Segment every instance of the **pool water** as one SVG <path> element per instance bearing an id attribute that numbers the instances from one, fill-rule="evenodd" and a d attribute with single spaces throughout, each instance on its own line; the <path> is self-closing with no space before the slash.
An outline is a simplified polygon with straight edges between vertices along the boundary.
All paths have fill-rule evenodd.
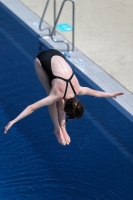
<path id="1" fill-rule="evenodd" d="M 33 65 L 34 59 L 38 52 L 38 35 L 34 36 L 0 6 L 0 8 L 0 77 L 0 131 L 1 135 L 0 142 L 0 200 L 22 200 L 29 199 L 41 200 L 45 199 L 50 200 L 113 200 L 133 200 L 133 148 L 132 144 L 133 140 L 133 124 L 106 100 L 87 96 L 79 97 L 85 106 L 86 111 L 90 117 L 86 114 L 79 120 L 71 121 L 67 123 L 67 130 L 71 137 L 71 144 L 68 146 L 61 146 L 57 141 L 53 133 L 53 126 L 49 116 L 47 106 L 38 110 L 31 115 L 15 124 L 9 131 L 7 135 L 3 134 L 4 128 L 7 123 L 18 115 L 24 108 L 46 96 L 46 94 L 37 77 Z M 81 85 L 83 86 L 87 85 L 85 81 L 78 77 Z"/>

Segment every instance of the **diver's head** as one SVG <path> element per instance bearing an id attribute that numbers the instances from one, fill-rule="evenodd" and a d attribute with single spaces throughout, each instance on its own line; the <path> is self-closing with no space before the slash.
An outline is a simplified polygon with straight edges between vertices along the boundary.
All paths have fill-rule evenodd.
<path id="1" fill-rule="evenodd" d="M 64 110 L 65 111 L 67 116 L 66 121 L 70 119 L 79 118 L 83 115 L 84 111 L 84 108 L 82 104 L 78 99 L 74 97 L 75 98 L 70 98 L 66 100 Z"/>

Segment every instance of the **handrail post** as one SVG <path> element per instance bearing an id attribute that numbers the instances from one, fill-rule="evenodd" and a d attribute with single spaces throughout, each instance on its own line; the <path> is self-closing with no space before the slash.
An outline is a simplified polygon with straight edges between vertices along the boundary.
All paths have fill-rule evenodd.
<path id="1" fill-rule="evenodd" d="M 49 31 L 49 35 L 50 35 L 52 40 L 55 42 L 65 43 L 67 47 L 67 51 L 69 52 L 70 51 L 70 47 L 68 42 L 65 40 L 57 40 L 52 37 L 56 35 L 55 29 L 57 24 L 63 8 L 65 3 L 67 2 L 65 1 L 70 1 L 72 4 L 72 28 L 73 26 L 72 33 L 72 51 L 74 51 L 74 47 L 75 43 L 74 38 L 75 40 L 75 7 L 74 0 L 63 0 L 63 1 L 60 8 L 57 18 L 56 17 L 56 0 L 54 0 L 54 26 L 51 33 L 51 29 L 48 27 L 43 29 L 41 28 L 44 17 L 50 0 L 47 0 L 42 16 L 39 24 L 39 28 L 41 31 L 46 30 L 48 29 Z"/>
<path id="2" fill-rule="evenodd" d="M 49 0 L 47 0 L 43 13 L 39 24 L 39 28 L 41 31 L 46 30 L 48 29 L 49 31 L 49 36 L 51 33 L 51 29 L 49 27 L 42 29 L 41 27 L 43 20 L 44 17 L 49 3 Z"/>
<path id="3" fill-rule="evenodd" d="M 63 8 L 64 4 L 66 0 L 64 0 L 59 11 L 58 15 L 53 28 L 51 35 L 51 39 L 55 42 L 61 42 L 66 43 L 67 47 L 67 51 L 69 51 L 69 45 L 67 41 L 58 41 L 55 39 L 53 37 L 54 32 L 58 21 Z"/>
<path id="4" fill-rule="evenodd" d="M 54 39 L 53 37 L 55 30 L 57 24 L 62 11 L 64 5 L 66 1 L 71 1 L 71 2 L 73 6 L 72 13 L 72 21 L 73 27 L 72 34 L 72 51 L 74 51 L 74 35 L 75 29 L 74 25 L 75 26 L 74 22 L 75 10 L 74 4 L 74 0 L 64 0 L 59 11 L 57 18 L 55 21 L 53 29 L 51 35 L 51 39 L 55 42 L 65 43 L 67 46 L 67 50 L 69 53 L 70 49 L 69 45 L 67 41 L 63 41 Z"/>
<path id="5" fill-rule="evenodd" d="M 72 17 L 73 15 L 72 20 L 73 27 L 72 34 L 72 51 L 74 51 L 75 41 L 75 7 L 74 0 L 72 0 L 73 8 Z"/>
<path id="6" fill-rule="evenodd" d="M 55 25 L 56 17 L 56 0 L 54 0 L 54 23 Z M 53 34 L 54 34 L 54 37 L 56 35 L 55 30 Z"/>

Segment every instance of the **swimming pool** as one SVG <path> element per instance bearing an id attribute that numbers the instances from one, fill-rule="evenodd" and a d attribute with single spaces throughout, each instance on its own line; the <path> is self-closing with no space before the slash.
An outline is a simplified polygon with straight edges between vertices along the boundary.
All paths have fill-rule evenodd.
<path id="1" fill-rule="evenodd" d="M 75 200 L 129 200 L 133 199 L 132 189 L 133 187 L 133 173 L 132 169 L 133 165 L 133 149 L 132 145 L 133 139 L 133 124 L 105 99 L 99 99 L 91 97 L 80 97 L 85 106 L 86 112 L 82 119 L 73 121 L 67 124 L 67 129 L 72 141 L 70 145 L 66 147 L 59 145 L 53 133 L 53 127 L 46 107 L 38 110 L 33 114 L 14 125 L 7 135 L 3 135 L 3 130 L 8 121 L 15 117 L 28 105 L 44 97 L 46 94 L 36 76 L 33 65 L 33 61 L 38 51 L 38 39 L 30 33 L 0 6 L 0 16 L 1 20 L 0 33 L 0 90 L 0 130 L 1 134 L 0 147 L 0 199 L 3 200 L 17 199 L 15 200 L 32 199 L 40 200 L 45 199 L 50 200 L 54 199 Z M 85 81 L 78 77 L 81 85 L 86 85 Z"/>

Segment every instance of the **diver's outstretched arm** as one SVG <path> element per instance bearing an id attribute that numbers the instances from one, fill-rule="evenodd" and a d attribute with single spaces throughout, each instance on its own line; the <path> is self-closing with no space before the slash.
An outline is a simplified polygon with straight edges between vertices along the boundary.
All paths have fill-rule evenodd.
<path id="1" fill-rule="evenodd" d="M 111 93 L 103 92 L 91 89 L 87 87 L 82 87 L 80 86 L 79 90 L 78 95 L 88 95 L 96 97 L 111 98 L 117 98 L 115 97 L 125 94 L 122 92 L 115 92 Z"/>
<path id="2" fill-rule="evenodd" d="M 47 105 L 49 105 L 55 102 L 59 99 L 58 97 L 53 95 L 54 96 L 48 96 L 45 98 L 31 105 L 30 105 L 23 110 L 15 119 L 9 122 L 5 128 L 5 129 L 4 133 L 6 134 L 8 130 L 12 127 L 13 124 L 26 117 L 35 111 L 35 110 Z"/>
<path id="3" fill-rule="evenodd" d="M 14 124 L 18 121 L 27 116 L 31 114 L 33 111 L 31 107 L 32 106 L 29 106 L 27 107 L 13 120 L 8 123 L 5 128 L 4 133 L 5 135 L 7 132 L 13 125 Z"/>

